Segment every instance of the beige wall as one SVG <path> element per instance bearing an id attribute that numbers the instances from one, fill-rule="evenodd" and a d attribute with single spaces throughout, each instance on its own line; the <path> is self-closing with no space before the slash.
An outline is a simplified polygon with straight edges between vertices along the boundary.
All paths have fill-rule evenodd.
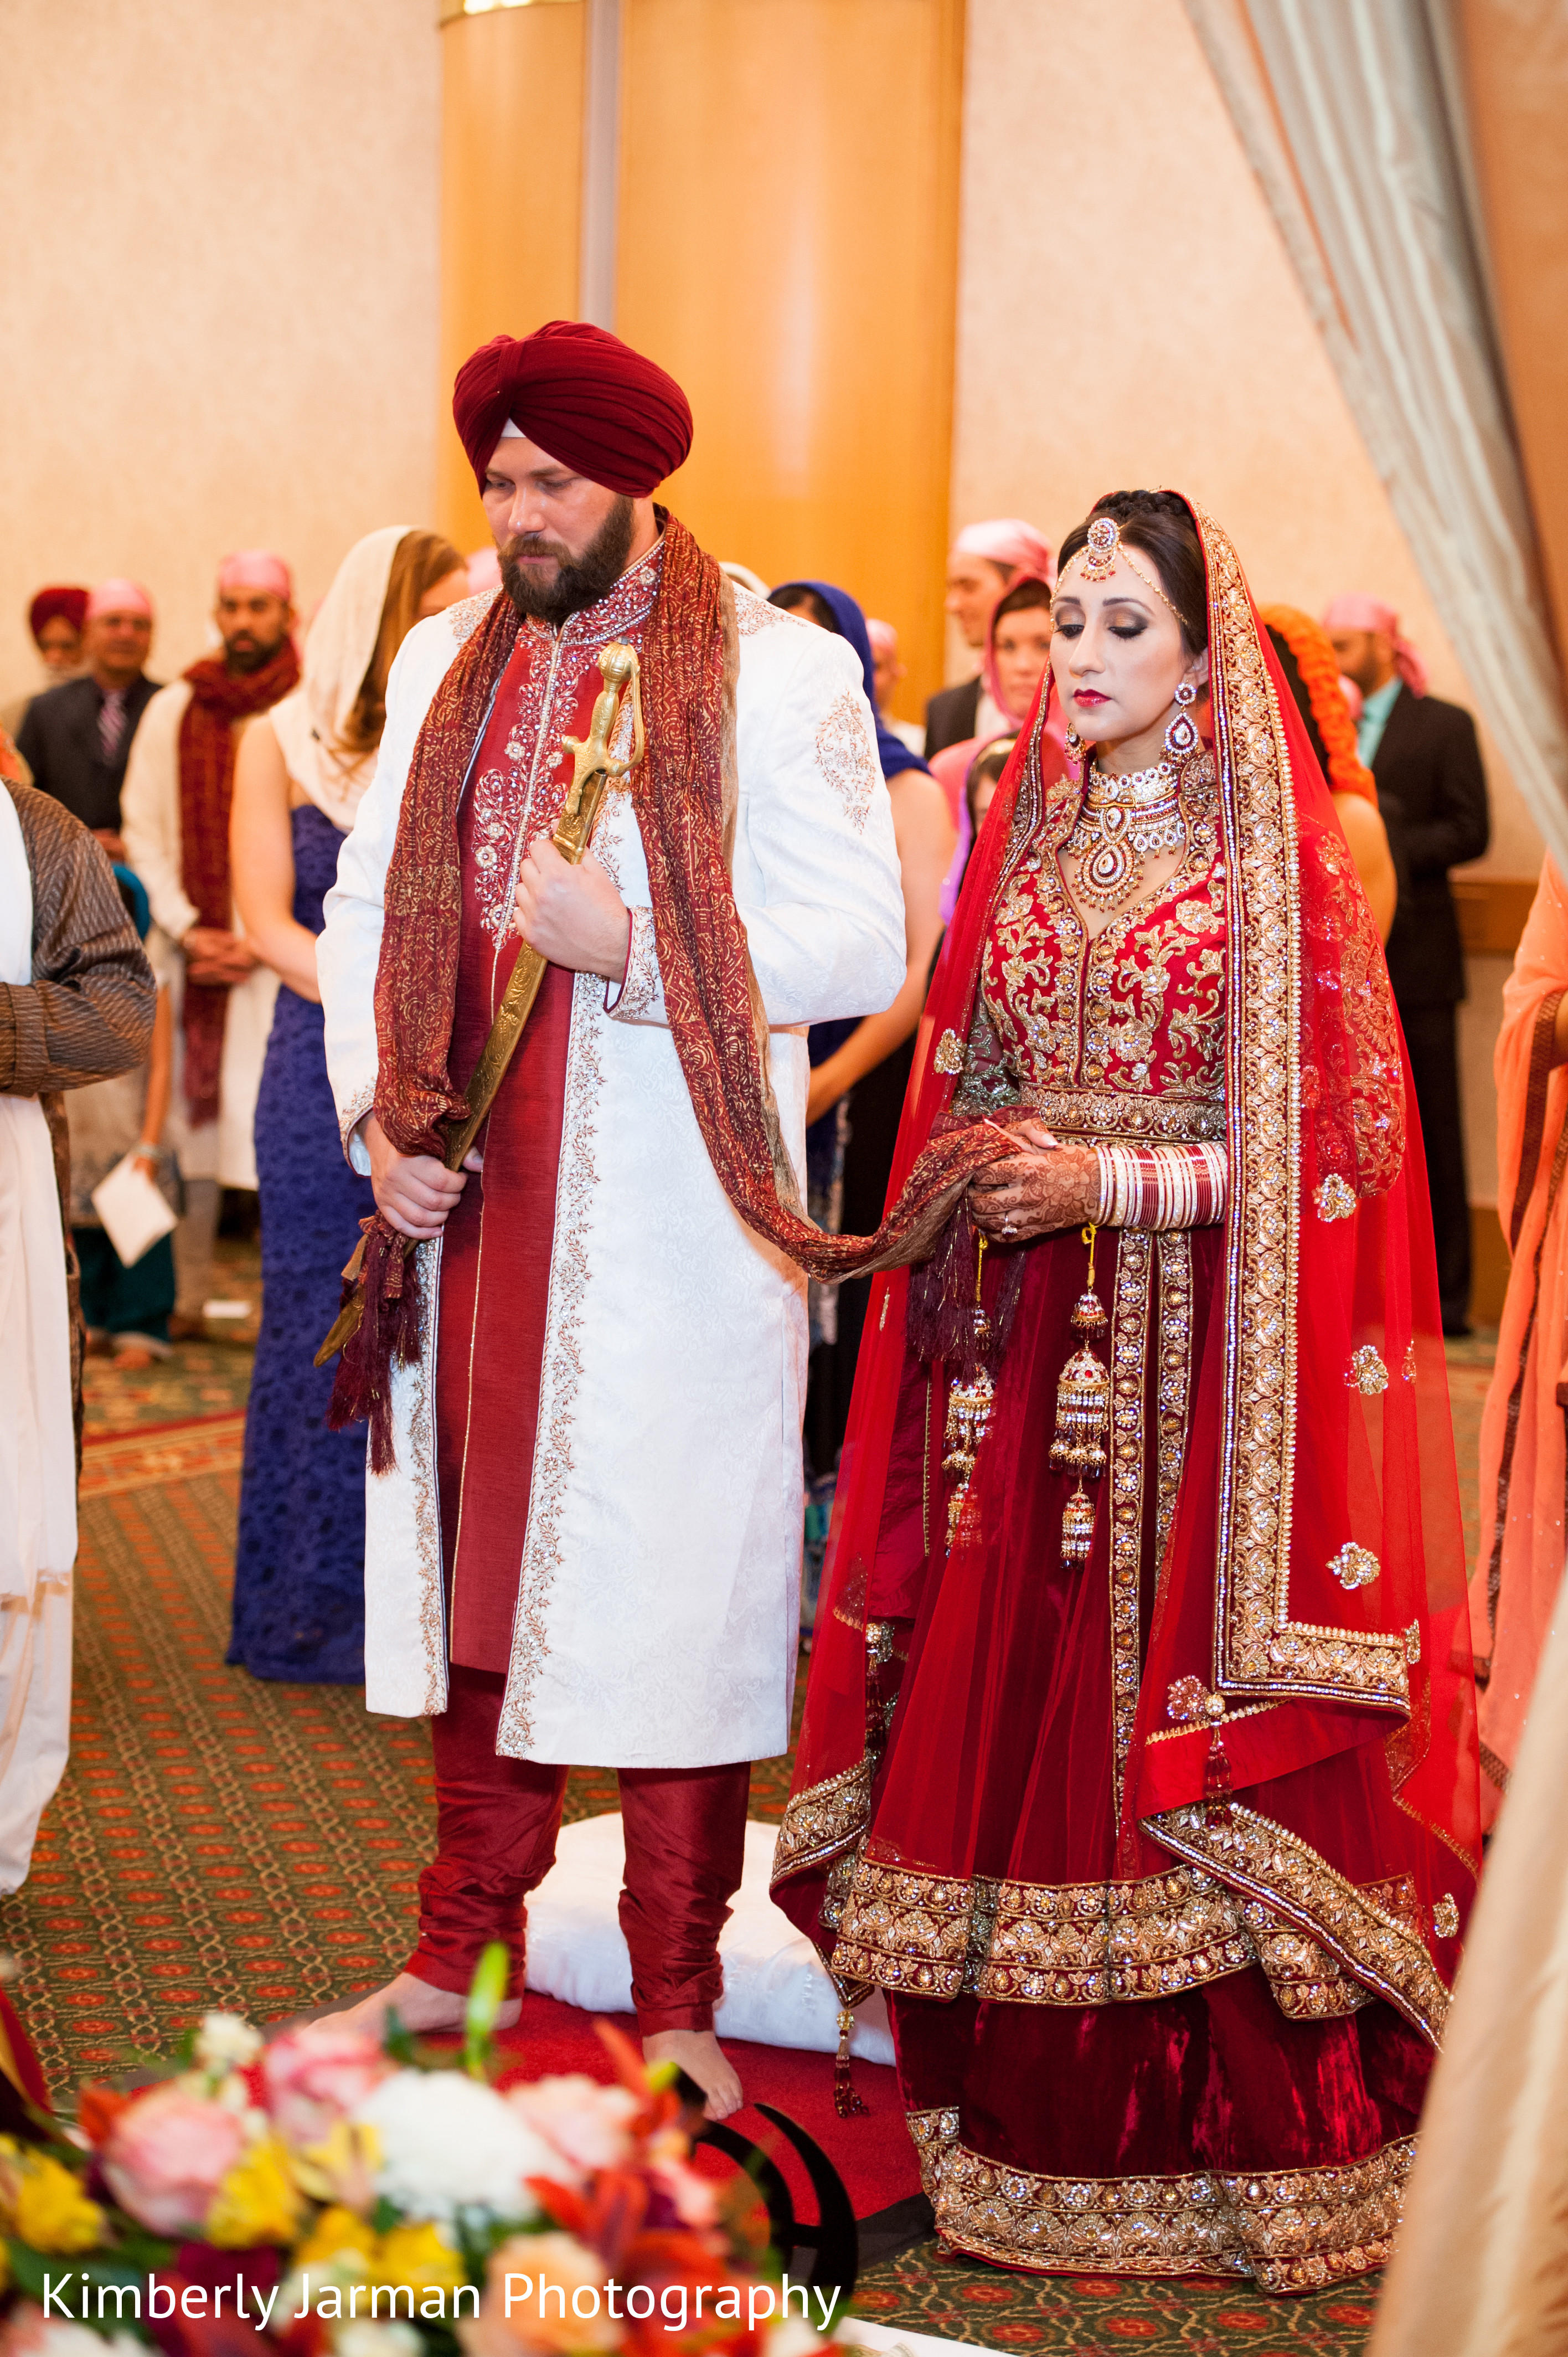
<path id="1" fill-rule="evenodd" d="M 440 56 L 434 0 L 266 0 L 259 9 L 212 0 L 0 0 L 0 56 L 5 67 L 5 177 L 0 216 L 0 694 L 32 686 L 36 667 L 21 609 L 40 582 L 126 573 L 146 580 L 160 611 L 154 674 L 167 677 L 202 650 L 215 560 L 236 544 L 270 544 L 294 562 L 305 600 L 318 598 L 348 543 L 374 525 L 434 521 Z"/>
<path id="2" fill-rule="evenodd" d="M 1231 533 L 1260 602 L 1288 600 L 1316 611 L 1339 588 L 1370 589 L 1395 605 L 1427 660 L 1435 693 L 1473 705 L 1460 661 L 1442 630 L 1308 315 L 1283 247 L 1178 0 L 1125 0 L 1087 10 L 1076 0 L 969 0 L 952 522 L 1004 513 L 1029 516 L 1055 543 L 1105 490 L 1173 485 L 1195 494 Z M 1505 961 L 1477 959 L 1461 1037 L 1473 1199 L 1495 1199 L 1491 1054 Z M 1541 843 L 1506 770 L 1487 746 L 1494 822 L 1492 848 L 1476 872 L 1533 875 Z"/>

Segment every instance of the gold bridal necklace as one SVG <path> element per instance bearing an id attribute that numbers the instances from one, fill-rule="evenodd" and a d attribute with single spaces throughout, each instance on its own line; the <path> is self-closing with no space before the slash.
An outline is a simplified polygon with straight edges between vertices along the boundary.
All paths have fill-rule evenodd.
<path id="1" fill-rule="evenodd" d="M 1089 770 L 1083 805 L 1064 849 L 1078 861 L 1076 886 L 1079 897 L 1099 909 L 1112 912 L 1141 894 L 1151 856 L 1186 846 L 1187 827 L 1181 806 L 1179 780 L 1171 762 L 1163 759 L 1155 766 L 1113 778 L 1092 765 Z"/>

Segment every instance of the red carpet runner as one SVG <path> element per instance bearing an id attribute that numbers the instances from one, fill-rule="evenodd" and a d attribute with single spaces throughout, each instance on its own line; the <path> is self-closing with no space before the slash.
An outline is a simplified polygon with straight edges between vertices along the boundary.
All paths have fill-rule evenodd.
<path id="1" fill-rule="evenodd" d="M 865 2117 L 839 2119 L 832 2102 L 832 2057 L 726 2039 L 725 2046 L 749 2097 L 770 2103 L 802 2126 L 829 2157 L 845 2185 L 857 2218 L 865 2218 L 920 2191 L 918 2166 L 899 2104 L 895 2071 L 856 2059 L 853 2066 L 855 2087 L 868 2109 Z M 507 2057 L 525 2065 L 530 2074 L 577 2072 L 607 2082 L 614 2074 L 590 2014 L 545 1996 L 529 1993 L 518 2025 L 499 2037 Z M 796 2156 L 786 2147 L 775 2153 L 802 2216 L 814 2215 L 814 2200 Z M 729 2124 L 772 2151 L 779 2140 L 769 2124 L 748 2104 Z M 636 2040 L 633 2018 L 614 2016 L 618 2027 Z"/>

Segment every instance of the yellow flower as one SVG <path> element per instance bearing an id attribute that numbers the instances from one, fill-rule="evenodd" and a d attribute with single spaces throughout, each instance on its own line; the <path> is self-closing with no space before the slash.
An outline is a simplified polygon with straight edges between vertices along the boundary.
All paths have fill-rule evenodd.
<path id="1" fill-rule="evenodd" d="M 294 2253 L 292 2264 L 295 2270 L 326 2270 L 345 2252 L 360 2262 L 367 2276 L 373 2261 L 376 2239 L 371 2229 L 364 2220 L 341 2204 L 324 2209 L 310 2232 Z"/>
<path id="2" fill-rule="evenodd" d="M 206 2231 L 209 2240 L 219 2247 L 245 2249 L 258 2244 L 289 2244 L 299 2230 L 306 2206 L 291 2173 L 286 2149 L 276 2137 L 268 2136 L 253 2143 L 220 2181 L 207 2215 Z"/>
<path id="3" fill-rule="evenodd" d="M 434 2288 L 451 2292 L 467 2279 L 460 2255 L 445 2239 L 436 2226 L 429 2222 L 395 2226 L 380 2238 L 374 2263 L 377 2284 L 409 2288 L 418 2295 Z"/>
<path id="4" fill-rule="evenodd" d="M 296 2180 L 314 2200 L 366 2212 L 375 2205 L 374 2179 L 381 2165 L 380 2139 L 373 2126 L 338 2120 L 324 2140 L 297 2153 L 293 2163 Z"/>
<path id="5" fill-rule="evenodd" d="M 12 2230 L 16 2239 L 43 2254 L 70 2254 L 89 2251 L 103 2239 L 106 2222 L 103 2211 L 85 2196 L 80 2179 L 58 2160 L 42 2153 L 27 2155 L 23 2161 L 13 2211 Z"/>

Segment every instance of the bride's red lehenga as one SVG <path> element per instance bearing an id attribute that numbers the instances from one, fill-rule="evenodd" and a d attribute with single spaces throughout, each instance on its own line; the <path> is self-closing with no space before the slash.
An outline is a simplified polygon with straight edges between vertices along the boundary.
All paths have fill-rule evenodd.
<path id="1" fill-rule="evenodd" d="M 794 1787 L 779 1846 L 774 1895 L 819 1944 L 847 1994 L 886 1991 L 908 2119 L 942 2238 L 957 2249 L 1024 2269 L 1234 2275 L 1289 2292 L 1373 2269 L 1386 2258 L 1478 1863 L 1475 1726 L 1460 1521 L 1420 1135 L 1381 952 L 1326 790 L 1228 540 L 1195 510 L 1208 569 L 1213 738 L 1182 766 L 1188 845 L 1176 878 L 1087 942 L 1057 862 L 1083 794 L 1036 713 L 977 847 L 920 1039 L 894 1182 L 929 1138 L 962 1122 L 1033 1114 L 1061 1137 L 1135 1147 L 1164 1225 L 1099 1231 L 1094 1283 L 1109 1321 L 1092 1345 L 1112 1373 L 1107 1470 L 1086 1485 L 1095 1515 L 1087 1562 L 1063 1563 L 1062 1519 L 1077 1477 L 1050 1468 L 1058 1386 L 1090 1261 L 1077 1230 L 983 1256 L 995 1391 L 967 1486 L 956 1499 L 949 1394 L 966 1372 L 908 1340 L 908 1271 L 876 1279 L 847 1441 Z M 941 1252 L 973 1285 L 974 1239 L 961 1216 Z"/>

